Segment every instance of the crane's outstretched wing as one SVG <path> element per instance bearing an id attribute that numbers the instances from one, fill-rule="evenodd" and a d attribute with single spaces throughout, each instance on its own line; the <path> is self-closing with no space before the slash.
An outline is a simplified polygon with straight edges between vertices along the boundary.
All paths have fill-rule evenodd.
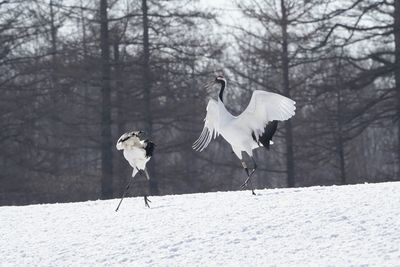
<path id="1" fill-rule="evenodd" d="M 217 137 L 219 133 L 218 132 L 218 105 L 217 101 L 211 99 L 208 104 L 207 107 L 207 112 L 204 125 L 204 127 L 200 136 L 193 144 L 192 148 L 195 150 L 200 152 L 206 148 L 211 141 L 212 139 Z"/>
<path id="2" fill-rule="evenodd" d="M 242 125 L 251 129 L 257 138 L 262 135 L 267 124 L 272 121 L 283 121 L 288 119 L 295 115 L 295 101 L 288 98 L 279 94 L 259 90 L 255 90 L 253 94 L 248 106 L 242 114 L 237 117 L 238 121 L 238 125 Z"/>

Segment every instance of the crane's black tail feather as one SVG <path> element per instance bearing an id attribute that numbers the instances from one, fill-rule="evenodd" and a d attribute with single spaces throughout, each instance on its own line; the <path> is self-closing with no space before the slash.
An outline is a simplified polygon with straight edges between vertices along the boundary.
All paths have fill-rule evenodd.
<path id="1" fill-rule="evenodd" d="M 272 140 L 272 138 L 276 131 L 277 130 L 278 122 L 279 121 L 275 120 L 270 122 L 265 126 L 263 134 L 260 136 L 259 137 L 258 142 L 262 144 L 268 151 L 270 147 L 270 140 Z"/>
<path id="2" fill-rule="evenodd" d="M 145 140 L 146 145 L 145 149 L 146 153 L 146 158 L 148 158 L 152 156 L 153 154 L 154 149 L 155 145 L 154 143 L 148 140 Z"/>

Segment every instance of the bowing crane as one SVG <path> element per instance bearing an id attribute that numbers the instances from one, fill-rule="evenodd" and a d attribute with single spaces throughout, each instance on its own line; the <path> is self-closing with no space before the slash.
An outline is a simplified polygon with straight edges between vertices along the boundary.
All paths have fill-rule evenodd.
<path id="1" fill-rule="evenodd" d="M 155 144 L 147 139 L 142 140 L 140 136 L 144 133 L 141 131 L 131 131 L 123 134 L 118 140 L 116 146 L 117 150 L 123 150 L 123 154 L 125 158 L 133 168 L 132 176 L 124 191 L 116 211 L 118 211 L 123 199 L 127 192 L 133 179 L 139 171 L 140 176 L 141 175 L 145 174 L 146 179 L 150 181 L 150 177 L 147 171 L 146 166 L 147 162 L 149 161 L 153 154 Z M 145 194 L 144 199 L 146 206 L 150 208 L 149 203 L 150 201 Z"/>

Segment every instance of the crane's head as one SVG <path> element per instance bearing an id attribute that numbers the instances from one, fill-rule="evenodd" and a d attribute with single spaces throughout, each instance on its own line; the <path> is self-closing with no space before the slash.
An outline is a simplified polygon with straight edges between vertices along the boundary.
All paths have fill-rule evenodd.
<path id="1" fill-rule="evenodd" d="M 132 134 L 133 135 L 139 137 L 143 134 L 144 134 L 144 131 L 135 131 L 131 132 Z"/>
<path id="2" fill-rule="evenodd" d="M 222 83 L 226 84 L 226 80 L 222 75 L 218 75 L 214 80 L 208 82 L 204 85 L 204 89 L 205 88 L 207 89 L 212 87 L 213 85 L 218 84 L 224 84 Z"/>
<path id="3" fill-rule="evenodd" d="M 221 75 L 218 75 L 215 79 L 214 83 L 222 83 L 220 84 L 225 83 L 226 83 L 226 82 L 225 78 Z"/>
<path id="4" fill-rule="evenodd" d="M 128 132 L 123 134 L 118 140 L 116 146 L 117 149 L 120 150 L 124 149 L 124 145 L 123 147 L 124 142 L 132 138 L 138 138 L 136 139 L 140 141 L 140 136 L 145 133 L 142 131 L 131 131 L 133 132 Z"/>

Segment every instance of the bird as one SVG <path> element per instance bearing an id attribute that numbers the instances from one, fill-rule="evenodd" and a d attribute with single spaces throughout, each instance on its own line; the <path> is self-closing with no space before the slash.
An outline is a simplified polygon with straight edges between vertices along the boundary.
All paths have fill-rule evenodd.
<path id="1" fill-rule="evenodd" d="M 146 179 L 150 181 L 150 177 L 146 168 L 146 165 L 153 155 L 155 144 L 148 139 L 142 140 L 141 137 L 144 132 L 142 131 L 132 131 L 123 134 L 118 140 L 116 146 L 117 150 L 123 150 L 124 157 L 129 163 L 133 170 L 131 179 L 126 187 L 116 211 L 118 211 L 120 205 L 124 197 L 128 190 L 133 179 L 138 172 L 141 175 L 145 174 Z M 150 201 L 146 195 L 144 196 L 145 206 L 150 208 L 149 203 Z"/>
<path id="2" fill-rule="evenodd" d="M 241 188 L 247 187 L 250 181 L 252 194 L 255 195 L 254 189 L 251 183 L 251 178 L 257 168 L 257 164 L 253 156 L 253 150 L 260 147 L 264 147 L 268 150 L 273 143 L 272 139 L 277 129 L 278 121 L 284 121 L 289 119 L 295 115 L 296 106 L 296 102 L 289 98 L 276 93 L 259 90 L 253 91 L 251 99 L 246 109 L 239 116 L 233 116 L 227 109 L 224 103 L 224 92 L 227 82 L 223 75 L 218 75 L 215 79 L 206 85 L 208 88 L 215 84 L 220 84 L 218 100 L 210 99 L 207 106 L 203 129 L 199 137 L 193 144 L 192 148 L 197 151 L 201 152 L 206 148 L 213 139 L 220 135 L 230 144 L 233 152 L 239 158 L 247 176 Z M 244 152 L 250 157 L 254 166 L 250 172 L 243 158 Z"/>

